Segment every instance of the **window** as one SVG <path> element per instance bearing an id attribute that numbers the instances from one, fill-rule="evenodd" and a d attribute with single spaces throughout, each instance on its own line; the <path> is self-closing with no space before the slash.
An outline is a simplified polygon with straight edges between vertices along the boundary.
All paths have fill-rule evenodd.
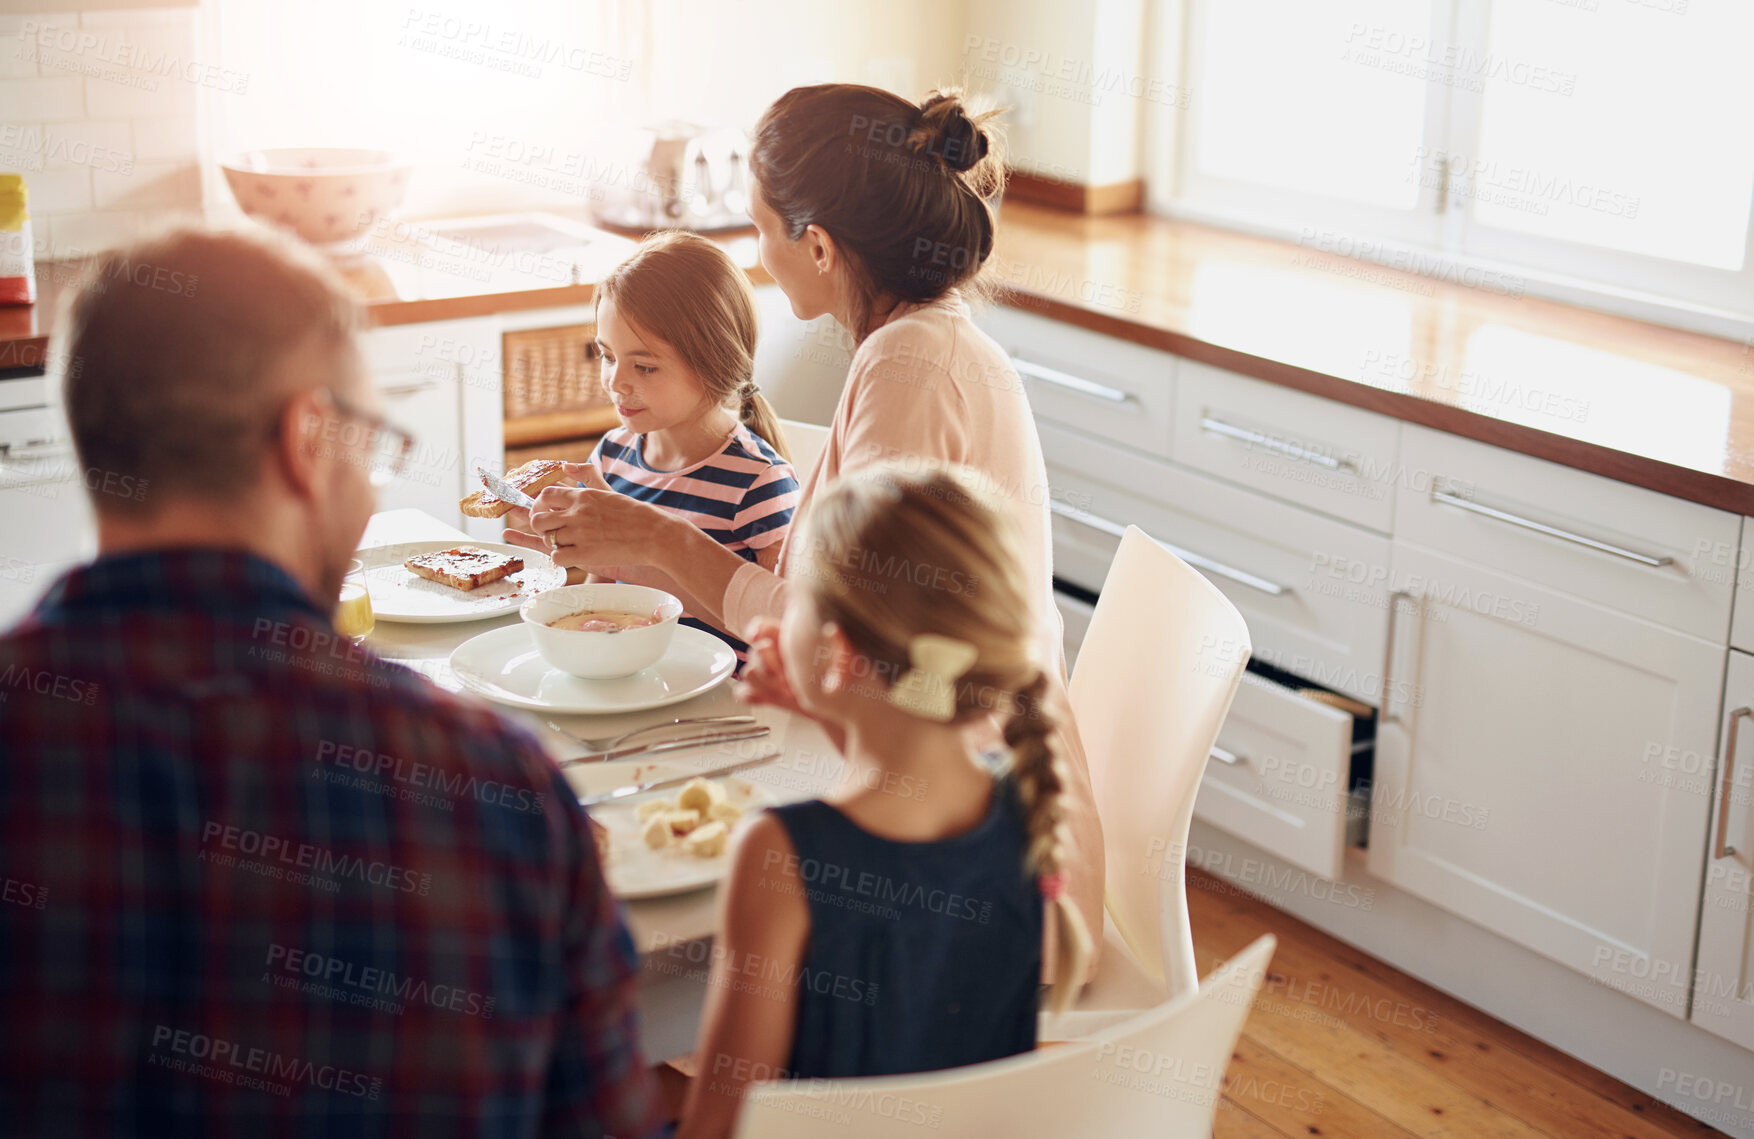
<path id="1" fill-rule="evenodd" d="M 1168 212 L 1297 239 L 1344 234 L 1331 248 L 1374 242 L 1400 266 L 1442 260 L 1520 279 L 1530 290 L 1575 298 L 1586 291 L 1604 306 L 1721 331 L 1724 321 L 1754 319 L 1754 258 L 1750 257 L 1750 216 L 1754 211 L 1754 71 L 1744 62 L 1754 43 L 1754 4 L 1739 0 L 1184 0 L 1183 69 L 1191 93 L 1170 192 L 1155 199 Z"/>

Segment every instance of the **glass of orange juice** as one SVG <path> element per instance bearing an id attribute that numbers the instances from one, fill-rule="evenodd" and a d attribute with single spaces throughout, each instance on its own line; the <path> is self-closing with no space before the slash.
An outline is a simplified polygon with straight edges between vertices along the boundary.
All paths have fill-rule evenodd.
<path id="1" fill-rule="evenodd" d="M 362 562 L 355 559 L 350 561 L 341 588 L 334 619 L 337 631 L 356 645 L 360 644 L 376 625 Z"/>

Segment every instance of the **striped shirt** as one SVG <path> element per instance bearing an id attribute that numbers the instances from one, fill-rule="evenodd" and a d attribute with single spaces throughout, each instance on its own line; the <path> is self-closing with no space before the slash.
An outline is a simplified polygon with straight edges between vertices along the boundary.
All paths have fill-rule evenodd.
<path id="1" fill-rule="evenodd" d="M 785 540 L 801 493 L 792 466 L 765 440 L 740 422 L 719 450 L 696 464 L 669 472 L 649 467 L 643 456 L 643 436 L 619 427 L 607 431 L 590 458 L 610 487 L 618 493 L 655 505 L 692 523 L 722 545 L 754 563 L 758 552 Z M 746 644 L 728 633 L 689 613 L 681 623 L 714 633 L 735 648 L 740 662 L 745 659 Z"/>

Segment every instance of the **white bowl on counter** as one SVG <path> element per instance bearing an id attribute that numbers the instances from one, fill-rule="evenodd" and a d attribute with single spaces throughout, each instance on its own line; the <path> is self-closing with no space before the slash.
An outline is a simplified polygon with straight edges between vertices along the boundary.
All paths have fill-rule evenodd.
<path id="1" fill-rule="evenodd" d="M 667 653 L 684 609 L 679 600 L 669 593 L 652 588 L 618 583 L 573 585 L 549 590 L 527 600 L 518 611 L 543 659 L 553 668 L 584 679 L 607 679 L 632 675 L 659 662 Z M 607 632 L 596 632 L 553 628 L 552 621 L 587 608 L 641 614 L 659 613 L 662 619 L 656 624 Z"/>
<path id="2" fill-rule="evenodd" d="M 286 229 L 313 245 L 340 250 L 361 245 L 374 224 L 400 207 L 407 190 L 411 164 L 384 150 L 340 148 L 281 148 L 245 151 L 219 163 L 235 199 L 247 215 L 266 224 Z"/>

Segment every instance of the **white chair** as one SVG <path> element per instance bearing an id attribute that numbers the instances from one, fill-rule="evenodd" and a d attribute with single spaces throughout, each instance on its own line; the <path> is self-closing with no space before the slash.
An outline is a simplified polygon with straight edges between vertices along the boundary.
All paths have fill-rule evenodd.
<path id="1" fill-rule="evenodd" d="M 735 1135 L 742 1139 L 883 1139 L 927 1133 L 954 1136 L 1002 1135 L 1008 1139 L 1064 1139 L 1087 1136 L 1114 1139 L 1210 1136 L 1228 1062 L 1277 944 L 1273 935 L 1264 935 L 1210 975 L 1202 986 L 1179 999 L 1147 1010 L 1095 1037 L 1043 1048 L 1022 1056 L 938 1072 L 892 1077 L 765 1082 L 750 1085 Z"/>
<path id="2" fill-rule="evenodd" d="M 1233 604 L 1203 576 L 1135 526 L 1125 532 L 1090 621 L 1070 682 L 1070 702 L 1087 757 L 1106 851 L 1104 946 L 1097 974 L 1063 1018 L 1042 1018 L 1042 1039 L 1080 1038 L 1104 1025 L 1191 991 L 1198 985 L 1186 899 L 1184 864 L 1194 801 L 1206 765 L 1252 649 L 1247 625 Z"/>
<path id="3" fill-rule="evenodd" d="M 791 454 L 791 460 L 800 486 L 807 483 L 818 462 L 827 442 L 830 432 L 830 427 L 782 418 L 779 422 Z"/>

